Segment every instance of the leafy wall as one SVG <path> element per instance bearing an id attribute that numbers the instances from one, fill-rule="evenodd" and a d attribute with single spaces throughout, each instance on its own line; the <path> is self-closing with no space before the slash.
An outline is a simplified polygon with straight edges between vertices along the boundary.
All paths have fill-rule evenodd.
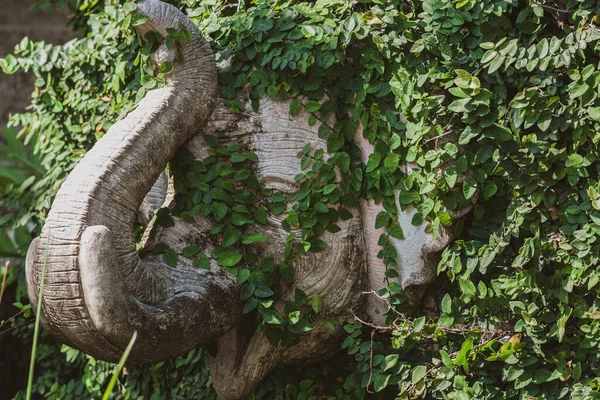
<path id="1" fill-rule="evenodd" d="M 443 254 L 438 269 L 446 293 L 432 313 L 409 307 L 398 285 L 391 283 L 382 294 L 393 305 L 388 327 L 375 327 L 356 321 L 345 326 L 348 335 L 336 360 L 306 369 L 277 370 L 249 398 L 475 398 L 597 398 L 598 394 L 599 288 L 600 185 L 598 180 L 599 62 L 598 2 L 585 0 L 529 0 L 319 1 L 311 2 L 257 0 L 241 2 L 183 0 L 177 3 L 201 28 L 218 54 L 217 61 L 230 58 L 230 67 L 221 71 L 220 88 L 232 108 L 240 109 L 239 91 L 247 92 L 255 104 L 263 95 L 275 99 L 293 98 L 290 114 L 305 108 L 318 128 L 346 182 L 327 189 L 306 184 L 308 192 L 338 196 L 330 201 L 341 207 L 350 207 L 363 197 L 382 201 L 386 210 L 377 217 L 378 226 L 386 227 L 388 236 L 402 237 L 394 221 L 393 188 L 401 188 L 400 204 L 419 208 L 414 223 L 428 220 L 434 233 L 443 225 L 453 226 L 457 239 Z M 143 45 L 130 28 L 140 21 L 124 12 L 131 4 L 85 0 L 76 2 L 74 24 L 83 34 L 82 38 L 64 47 L 22 42 L 14 54 L 0 61 L 4 72 L 32 69 L 39 79 L 30 111 L 13 117 L 12 124 L 23 127 L 21 139 L 34 145 L 46 173 L 29 179 L 3 198 L 19 212 L 1 223 L 42 222 L 58 186 L 87 149 L 148 90 L 163 82 L 143 65 L 152 47 Z M 129 368 L 119 388 L 124 398 L 214 398 L 203 355 L 194 351 L 185 357 L 145 368 Z M 50 398 L 98 396 L 112 367 L 60 346 L 47 337 L 41 353 L 36 390 Z M 357 165 L 358 153 L 351 140 L 359 123 L 376 150 L 365 165 Z M 333 165 L 307 161 L 303 182 Z M 454 221 L 449 212 L 475 201 L 471 215 Z M 394 250 L 383 235 L 381 257 L 392 268 Z M 399 166 L 409 161 L 421 168 L 407 176 Z M 14 331 L 23 338 L 31 334 L 29 326 Z M 334 114 L 339 122 L 329 127 L 327 116 Z M 285 221 L 296 224 L 294 215 Z"/>

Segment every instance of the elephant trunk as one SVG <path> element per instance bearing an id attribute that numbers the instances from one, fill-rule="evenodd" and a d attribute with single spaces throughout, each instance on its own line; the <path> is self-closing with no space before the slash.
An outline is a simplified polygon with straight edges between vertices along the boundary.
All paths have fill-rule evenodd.
<path id="1" fill-rule="evenodd" d="M 211 115 L 217 88 L 216 68 L 212 51 L 196 26 L 174 7 L 156 0 L 145 0 L 139 4 L 137 12 L 148 17 L 148 21 L 137 28 L 142 33 L 153 30 L 166 38 L 168 29 L 185 29 L 192 33 L 192 40 L 168 50 L 164 45 L 153 55 L 159 61 L 172 60 L 175 51 L 180 52 L 186 61 L 182 64 L 176 64 L 164 87 L 151 91 L 127 117 L 115 124 L 74 169 L 58 192 L 41 234 L 30 247 L 27 259 L 27 280 L 30 299 L 35 305 L 44 266 L 46 271 L 42 301 L 42 322 L 49 331 L 70 345 L 100 359 L 117 361 L 134 331 L 138 330 L 138 339 L 129 360 L 138 363 L 171 358 L 216 338 L 236 325 L 241 317 L 239 289 L 232 276 L 221 270 L 197 270 L 185 267 L 176 269 L 164 265 L 160 259 L 141 259 L 137 252 L 133 231 L 137 211 L 145 196 L 177 149 L 197 133 Z"/>

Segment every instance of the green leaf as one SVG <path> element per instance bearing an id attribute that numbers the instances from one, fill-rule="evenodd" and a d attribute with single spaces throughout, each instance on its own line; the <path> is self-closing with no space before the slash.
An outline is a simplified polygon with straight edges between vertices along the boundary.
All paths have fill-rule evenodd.
<path id="1" fill-rule="evenodd" d="M 236 282 L 240 285 L 241 285 L 246 282 L 249 278 L 251 274 L 251 272 L 249 269 L 243 268 L 245 269 L 240 269 L 236 277 Z"/>
<path id="2" fill-rule="evenodd" d="M 404 239 L 404 235 L 403 231 L 401 227 L 397 222 L 393 222 L 388 228 L 388 232 L 390 236 L 395 238 L 398 239 Z"/>
<path id="3" fill-rule="evenodd" d="M 471 178 L 467 178 L 463 183 L 463 193 L 464 197 L 468 200 L 469 199 L 476 193 L 477 189 L 477 183 L 475 179 Z"/>
<path id="4" fill-rule="evenodd" d="M 373 385 L 375 392 L 379 392 L 386 388 L 388 384 L 390 378 L 390 374 L 379 374 L 375 379 Z"/>
<path id="5" fill-rule="evenodd" d="M 136 10 L 138 5 L 133 2 L 126 2 L 123 6 L 122 8 L 125 13 L 130 13 Z"/>
<path id="6" fill-rule="evenodd" d="M 218 202 L 213 202 L 211 206 L 213 215 L 216 221 L 220 221 L 226 216 L 228 212 L 228 208 L 225 204 Z"/>
<path id="7" fill-rule="evenodd" d="M 224 267 L 231 267 L 237 264 L 242 258 L 242 256 L 238 250 L 232 249 L 228 249 L 221 253 L 218 258 L 218 264 Z"/>
<path id="8" fill-rule="evenodd" d="M 242 234 L 240 230 L 234 227 L 228 227 L 223 234 L 223 240 L 221 244 L 224 247 L 230 247 L 233 245 L 241 238 Z"/>
<path id="9" fill-rule="evenodd" d="M 512 141 L 514 139 L 511 131 L 508 127 L 495 123 L 490 127 L 484 131 L 485 136 L 493 139 L 500 142 Z"/>
<path id="10" fill-rule="evenodd" d="M 299 112 L 301 107 L 301 103 L 299 100 L 295 99 L 290 103 L 290 115 L 294 117 L 298 115 Z"/>
<path id="11" fill-rule="evenodd" d="M 389 213 L 385 211 L 381 211 L 377 214 L 375 224 L 375 229 L 379 229 L 387 225 L 391 218 Z"/>
<path id="12" fill-rule="evenodd" d="M 423 328 L 424 327 L 426 320 L 426 319 L 425 315 L 414 320 L 412 324 L 412 328 L 417 332 L 420 332 Z"/>
<path id="13" fill-rule="evenodd" d="M 452 301 L 452 300 L 449 294 L 447 294 L 443 297 L 441 305 L 442 312 L 449 314 L 451 313 Z"/>
<path id="14" fill-rule="evenodd" d="M 211 267 L 209 258 L 204 254 L 202 254 L 202 253 L 198 255 L 194 261 L 194 265 L 199 268 L 201 269 L 210 270 Z"/>
<path id="15" fill-rule="evenodd" d="M 321 296 L 314 294 L 311 299 L 311 304 L 312 308 L 317 314 L 322 312 L 323 310 L 323 300 Z"/>
<path id="16" fill-rule="evenodd" d="M 481 60 L 482 65 L 483 64 L 486 64 L 492 61 L 498 54 L 498 52 L 494 50 L 488 50 L 483 56 Z"/>
<path id="17" fill-rule="evenodd" d="M 257 306 L 259 301 L 258 300 L 256 297 L 251 297 L 244 305 L 243 310 L 243 314 L 247 314 L 254 310 Z"/>
<path id="18" fill-rule="evenodd" d="M 306 103 L 305 107 L 306 111 L 310 113 L 315 112 L 321 109 L 322 105 L 321 103 L 314 101 L 310 100 Z"/>
<path id="19" fill-rule="evenodd" d="M 469 337 L 462 345 L 459 354 L 454 361 L 454 365 L 457 366 L 462 366 L 466 365 L 467 361 L 467 359 L 473 347 L 473 339 Z"/>
<path id="20" fill-rule="evenodd" d="M 389 153 L 386 157 L 384 161 L 384 167 L 391 173 L 395 172 L 399 166 L 400 158 L 399 154 L 393 153 Z"/>
<path id="21" fill-rule="evenodd" d="M 192 257 L 198 254 L 201 250 L 201 248 L 200 247 L 191 245 L 192 246 L 187 246 L 183 249 L 182 254 L 183 256 L 188 257 Z"/>
<path id="22" fill-rule="evenodd" d="M 423 365 L 419 365 L 414 368 L 412 372 L 411 378 L 411 382 L 412 384 L 416 384 L 420 381 L 426 376 L 427 372 L 427 367 Z"/>
<path id="23" fill-rule="evenodd" d="M 588 108 L 588 114 L 589 116 L 592 120 L 600 122 L 600 107 L 591 107 L 593 108 Z"/>
<path id="24" fill-rule="evenodd" d="M 470 298 L 475 296 L 476 294 L 476 286 L 470 281 L 461 277 L 460 276 L 459 281 L 460 289 L 464 295 Z"/>
<path id="25" fill-rule="evenodd" d="M 473 108 L 472 106 L 468 107 L 467 107 L 472 100 L 472 98 L 468 97 L 470 98 L 463 98 L 455 100 L 447 106 L 448 110 L 458 113 L 470 112 Z"/>
<path id="26" fill-rule="evenodd" d="M 495 72 L 500 69 L 500 67 L 504 64 L 505 60 L 505 56 L 503 55 L 498 55 L 493 58 L 488 67 L 488 69 L 487 73 L 491 75 Z"/>
<path id="27" fill-rule="evenodd" d="M 172 267 L 176 267 L 178 262 L 178 254 L 172 249 L 168 249 L 163 255 L 163 261 L 168 265 Z"/>
<path id="28" fill-rule="evenodd" d="M 282 316 L 276 310 L 270 309 L 262 309 L 261 308 L 260 313 L 264 321 L 268 324 L 276 325 L 280 325 L 284 323 L 284 320 Z"/>
<path id="29" fill-rule="evenodd" d="M 263 243 L 269 240 L 268 236 L 262 233 L 258 233 L 256 234 L 252 234 L 248 235 L 244 238 L 242 242 L 243 244 L 262 243 Z"/>
<path id="30" fill-rule="evenodd" d="M 175 223 L 173 219 L 169 214 L 169 210 L 166 208 L 160 208 L 156 213 L 156 221 L 160 226 L 165 227 L 171 227 L 175 226 Z"/>
<path id="31" fill-rule="evenodd" d="M 258 297 L 264 298 L 272 296 L 274 293 L 269 287 L 263 286 L 258 286 L 255 291 L 254 295 Z"/>
<path id="32" fill-rule="evenodd" d="M 490 182 L 485 186 L 484 191 L 484 197 L 485 199 L 489 199 L 490 198 L 496 194 L 498 189 L 496 183 L 494 182 Z"/>
<path id="33" fill-rule="evenodd" d="M 397 364 L 399 359 L 399 355 L 397 354 L 392 354 L 385 356 L 385 357 L 382 363 L 382 371 L 384 372 L 392 368 Z"/>
<path id="34" fill-rule="evenodd" d="M 267 223 L 267 214 L 265 209 L 261 207 L 259 207 L 254 211 L 253 216 L 260 224 L 264 224 L 263 225 Z"/>
<path id="35" fill-rule="evenodd" d="M 578 82 L 573 84 L 572 88 L 569 92 L 569 98 L 574 99 L 582 96 L 590 89 L 589 85 L 583 82 Z"/>
<path id="36" fill-rule="evenodd" d="M 367 163 L 366 172 L 369 173 L 373 171 L 378 168 L 381 162 L 382 157 L 381 154 L 377 153 L 372 153 L 369 157 Z"/>

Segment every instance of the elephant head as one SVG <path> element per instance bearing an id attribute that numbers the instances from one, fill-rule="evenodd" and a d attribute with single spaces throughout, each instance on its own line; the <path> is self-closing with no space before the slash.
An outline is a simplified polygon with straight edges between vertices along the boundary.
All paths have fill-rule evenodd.
<path id="1" fill-rule="evenodd" d="M 170 50 L 163 46 L 153 56 L 155 62 L 173 61 L 180 52 L 186 60 L 183 64 L 176 64 L 164 87 L 149 91 L 144 99 L 122 120 L 113 125 L 73 170 L 58 192 L 41 234 L 31 245 L 27 258 L 27 281 L 31 303 L 42 302 L 42 325 L 64 342 L 97 358 L 114 362 L 119 359 L 135 330 L 139 334 L 128 362 L 145 363 L 171 358 L 211 342 L 217 342 L 217 354 L 210 359 L 211 374 L 219 395 L 226 400 L 243 398 L 276 365 L 315 362 L 335 354 L 344 336 L 341 325 L 332 330 L 319 320 L 315 321 L 311 332 L 292 347 L 273 347 L 261 332 L 250 337 L 244 332 L 243 303 L 236 278 L 212 261 L 210 270 L 193 268 L 191 260 L 182 257 L 176 269 L 166 265 L 159 256 L 137 251 L 133 231 L 140 205 L 144 202 L 139 219 L 147 222 L 149 203 L 173 205 L 173 193 L 165 194 L 166 182 L 160 176 L 178 148 L 185 145 L 198 160 L 208 156 L 204 135 L 217 136 L 225 146 L 236 142 L 258 155 L 255 174 L 262 187 L 291 194 L 299 189 L 294 177 L 301 171 L 298 154 L 307 142 L 313 150 L 326 149 L 326 141 L 318 137 L 317 128 L 307 125 L 307 115 L 289 116 L 289 104 L 262 99 L 259 112 L 253 112 L 248 104 L 242 112 L 235 113 L 221 102 L 217 93 L 217 71 L 212 51 L 196 26 L 174 7 L 157 0 L 143 0 L 136 11 L 149 19 L 137 28 L 141 33 L 153 31 L 165 37 L 168 30 L 184 28 L 191 33 L 193 39 Z M 374 218 L 381 206 L 365 201 L 352 212 L 356 218 L 338 222 L 341 230 L 335 234 L 326 232 L 322 239 L 330 245 L 323 252 L 306 255 L 295 263 L 296 279 L 285 291 L 283 298 L 290 298 L 297 287 L 309 295 L 318 294 L 326 300 L 324 314 L 336 318 L 346 318 L 349 309 L 365 309 L 365 297 L 360 293 L 383 287 L 385 269 L 376 255 L 379 233 L 374 228 Z M 406 225 L 410 219 L 410 210 L 398 214 L 410 240 L 395 243 L 401 267 L 400 282 L 408 293 L 429 283 L 435 275 L 427 255 L 437 253 L 450 241 L 450 235 L 445 232 L 436 239 L 423 232 L 424 226 Z M 199 246 L 208 258 L 217 244 L 209 233 L 213 222 L 197 214 L 192 224 L 175 218 L 175 226 L 148 228 L 141 248 L 150 248 L 158 243 L 165 243 L 178 251 L 189 245 Z M 281 228 L 282 217 L 271 216 L 265 225 L 256 226 L 257 232 L 266 233 L 270 240 L 259 249 L 262 255 L 280 260 L 288 233 Z M 381 319 L 382 305 L 368 304 L 371 317 Z M 358 133 L 356 143 L 368 157 L 369 145 Z M 37 298 L 44 271 L 43 297 Z"/>

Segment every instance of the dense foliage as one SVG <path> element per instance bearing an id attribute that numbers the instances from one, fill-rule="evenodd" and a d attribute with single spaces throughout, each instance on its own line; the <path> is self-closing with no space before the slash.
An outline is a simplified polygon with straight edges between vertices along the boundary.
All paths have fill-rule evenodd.
<path id="1" fill-rule="evenodd" d="M 340 359 L 304 370 L 276 370 L 250 398 L 358 398 L 364 396 L 410 398 L 600 398 L 597 348 L 600 340 L 599 279 L 600 192 L 597 131 L 600 120 L 598 3 L 590 0 L 538 1 L 497 0 L 351 1 L 320 0 L 313 2 L 259 0 L 244 2 L 182 0 L 177 2 L 200 27 L 221 59 L 232 61 L 220 74 L 221 92 L 233 109 L 241 108 L 240 92 L 248 93 L 256 108 L 261 97 L 292 100 L 289 113 L 297 114 L 302 107 L 311 114 L 333 157 L 326 162 L 305 155 L 299 159 L 305 169 L 298 194 L 286 200 L 273 193 L 265 212 L 277 213 L 277 204 L 285 200 L 298 202 L 285 223 L 303 228 L 302 241 L 289 257 L 323 247 L 317 238 L 362 197 L 382 201 L 386 209 L 376 220 L 391 236 L 402 237 L 394 217 L 393 188 L 401 188 L 401 206 L 415 205 L 419 210 L 414 222 L 429 221 L 431 231 L 453 224 L 458 239 L 443 254 L 437 271 L 449 281 L 435 317 L 408 306 L 397 284 L 391 283 L 383 294 L 394 307 L 387 327 L 375 327 L 355 321 L 344 326 L 348 334 Z M 23 41 L 14 54 L 0 61 L 5 73 L 25 69 L 37 74 L 35 96 L 28 112 L 14 117 L 10 124 L 24 127 L 19 138 L 32 145 L 36 160 L 30 179 L 15 178 L 13 191 L 3 191 L 3 201 L 18 210 L 11 223 L 42 222 L 56 190 L 74 164 L 99 136 L 145 92 L 163 81 L 143 67 L 150 50 L 132 32 L 131 25 L 140 22 L 123 10 L 135 8 L 131 4 L 82 0 L 70 2 L 75 14 L 73 24 L 83 36 L 61 47 Z M 222 222 L 234 241 L 214 257 L 229 255 L 222 264 L 235 271 L 248 292 L 248 308 L 263 326 L 284 334 L 299 321 L 295 308 L 286 316 L 268 312 L 276 280 L 269 274 L 260 293 L 236 255 L 243 226 L 261 220 L 262 212 L 234 205 L 246 201 L 225 196 L 219 206 L 183 201 L 179 213 L 190 212 L 194 207 Z M 145 368 L 129 368 L 120 389 L 126 398 L 161 398 L 170 392 L 173 398 L 214 398 L 202 353 L 193 351 L 186 357 Z M 64 346 L 61 355 L 55 342 L 47 338 L 38 361 L 42 368 L 35 389 L 51 398 L 98 396 L 112 368 Z M 202 161 L 199 173 L 214 170 L 250 185 L 251 155 L 214 145 L 216 154 L 237 159 L 229 172 L 215 159 Z M 358 154 L 351 140 L 359 124 L 376 149 L 366 165 L 357 164 Z M 179 187 L 183 192 L 227 186 L 228 179 L 207 178 L 200 175 L 196 187 Z M 471 215 L 454 222 L 449 211 L 463 206 L 477 200 Z M 392 268 L 394 251 L 383 235 L 381 257 Z M 341 184 L 332 184 L 331 170 L 335 165 L 346 177 Z M 421 167 L 407 177 L 399 166 L 409 161 Z M 279 265 L 276 277 L 293 278 L 293 271 Z M 325 122 L 332 113 L 338 122 L 332 127 Z M 308 313 L 322 309 L 317 298 Z M 29 328 L 18 328 L 17 335 L 29 336 Z M 248 245 L 263 238 L 244 238 Z M 164 256 L 176 263 L 177 253 Z M 254 265 L 254 272 L 266 269 L 264 265 Z"/>

